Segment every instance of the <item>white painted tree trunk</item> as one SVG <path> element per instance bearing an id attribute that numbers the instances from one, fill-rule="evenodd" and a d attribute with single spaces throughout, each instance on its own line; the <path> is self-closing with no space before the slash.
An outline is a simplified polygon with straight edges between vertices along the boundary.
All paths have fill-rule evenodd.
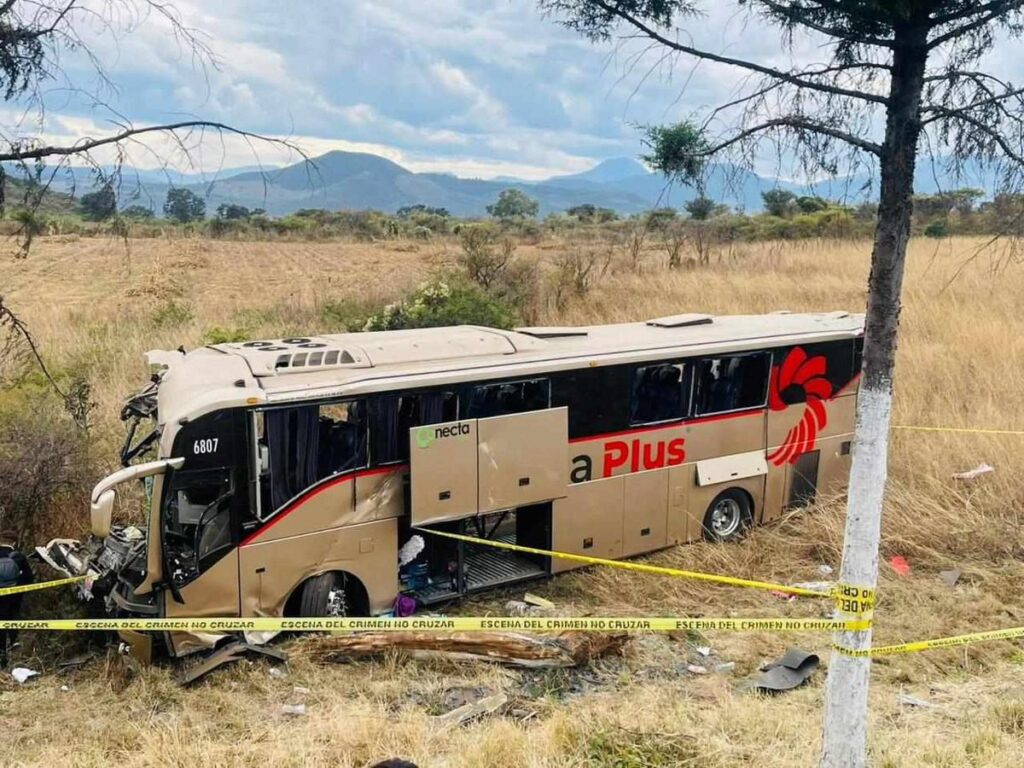
<path id="1" fill-rule="evenodd" d="M 882 504 L 887 472 L 888 439 L 891 419 L 892 387 L 890 379 L 880 388 L 862 388 L 858 396 L 855 439 L 848 498 L 844 546 L 840 579 L 841 583 L 874 589 L 877 579 Z M 867 764 L 867 742 L 868 696 L 871 661 L 869 657 L 857 658 L 832 651 L 827 682 L 822 768 L 864 768 Z M 868 630 L 835 632 L 834 644 L 856 650 L 870 649 L 872 632 Z M 858 616 L 837 613 L 836 619 L 853 620 Z"/>

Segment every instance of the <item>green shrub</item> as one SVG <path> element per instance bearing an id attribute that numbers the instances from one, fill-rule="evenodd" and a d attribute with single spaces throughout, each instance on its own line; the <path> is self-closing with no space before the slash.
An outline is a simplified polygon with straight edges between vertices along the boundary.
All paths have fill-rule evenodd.
<path id="1" fill-rule="evenodd" d="M 194 317 L 194 310 L 190 303 L 169 299 L 159 306 L 154 312 L 150 319 L 151 325 L 158 328 L 168 328 L 180 326 L 192 321 Z"/>
<path id="2" fill-rule="evenodd" d="M 925 227 L 924 232 L 925 236 L 933 238 L 942 238 L 947 237 L 951 234 L 949 224 L 946 219 L 937 219 L 932 221 Z"/>
<path id="3" fill-rule="evenodd" d="M 370 317 L 363 328 L 368 331 L 375 331 L 447 326 L 465 324 L 509 329 L 514 323 L 514 311 L 506 302 L 497 297 L 489 295 L 481 288 L 459 275 L 449 275 L 435 278 L 421 285 L 408 297 L 402 301 L 387 305 L 382 311 Z"/>
<path id="4" fill-rule="evenodd" d="M 370 317 L 382 311 L 379 305 L 371 306 L 365 302 L 345 298 L 326 302 L 320 308 L 320 318 L 327 331 L 358 332 L 365 328 Z"/>
<path id="5" fill-rule="evenodd" d="M 250 338 L 251 332 L 245 328 L 234 328 L 219 326 L 212 326 L 203 333 L 202 340 L 204 344 L 208 345 L 228 343 L 235 343 L 245 341 Z"/>

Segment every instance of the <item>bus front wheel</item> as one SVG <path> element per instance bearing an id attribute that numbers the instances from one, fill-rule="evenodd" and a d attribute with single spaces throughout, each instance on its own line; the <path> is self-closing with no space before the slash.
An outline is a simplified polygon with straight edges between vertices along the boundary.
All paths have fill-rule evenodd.
<path id="1" fill-rule="evenodd" d="M 742 490 L 733 488 L 725 491 L 716 496 L 707 509 L 703 523 L 703 535 L 706 541 L 721 542 L 734 541 L 740 539 L 752 522 L 752 505 L 749 496 Z"/>
<path id="2" fill-rule="evenodd" d="M 299 603 L 299 617 L 323 617 L 340 618 L 365 615 L 364 598 L 365 590 L 356 578 L 342 572 L 329 572 L 311 578 L 302 586 Z"/>

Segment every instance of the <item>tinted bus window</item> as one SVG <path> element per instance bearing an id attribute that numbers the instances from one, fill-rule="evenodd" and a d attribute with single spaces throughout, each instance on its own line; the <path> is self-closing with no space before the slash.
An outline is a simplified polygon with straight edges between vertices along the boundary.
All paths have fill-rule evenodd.
<path id="1" fill-rule="evenodd" d="M 260 456 L 260 477 L 263 502 L 261 512 L 264 517 L 319 481 L 337 474 L 365 467 L 367 463 L 367 427 L 364 401 L 359 400 L 267 410 L 257 422 L 257 445 Z"/>
<path id="2" fill-rule="evenodd" d="M 634 371 L 630 404 L 630 425 L 648 424 L 682 419 L 685 414 L 688 393 L 685 386 L 684 368 L 682 364 L 664 363 L 637 367 Z"/>
<path id="3" fill-rule="evenodd" d="M 371 412 L 371 449 L 373 464 L 379 465 L 409 461 L 409 429 L 422 425 L 453 421 L 458 418 L 458 400 L 453 392 L 422 392 L 382 395 L 373 400 Z"/>
<path id="4" fill-rule="evenodd" d="M 569 438 L 572 439 L 619 431 L 628 427 L 626 403 L 629 391 L 629 371 L 624 365 L 583 369 L 556 374 L 552 377 L 552 407 L 567 407 Z"/>
<path id="5" fill-rule="evenodd" d="M 550 404 L 550 385 L 547 379 L 528 380 L 477 385 L 470 390 L 469 399 L 464 418 L 483 418 L 546 409 Z"/>
<path id="6" fill-rule="evenodd" d="M 698 361 L 696 365 L 694 388 L 694 413 L 698 416 L 764 406 L 766 402 L 769 374 L 770 354 L 756 353 L 709 358 Z"/>
<path id="7" fill-rule="evenodd" d="M 628 416 L 626 404 L 629 396 L 630 372 L 628 366 L 607 366 L 582 369 L 555 374 L 552 378 L 552 407 L 567 407 L 569 439 L 574 439 L 624 430 L 628 425 Z"/>

